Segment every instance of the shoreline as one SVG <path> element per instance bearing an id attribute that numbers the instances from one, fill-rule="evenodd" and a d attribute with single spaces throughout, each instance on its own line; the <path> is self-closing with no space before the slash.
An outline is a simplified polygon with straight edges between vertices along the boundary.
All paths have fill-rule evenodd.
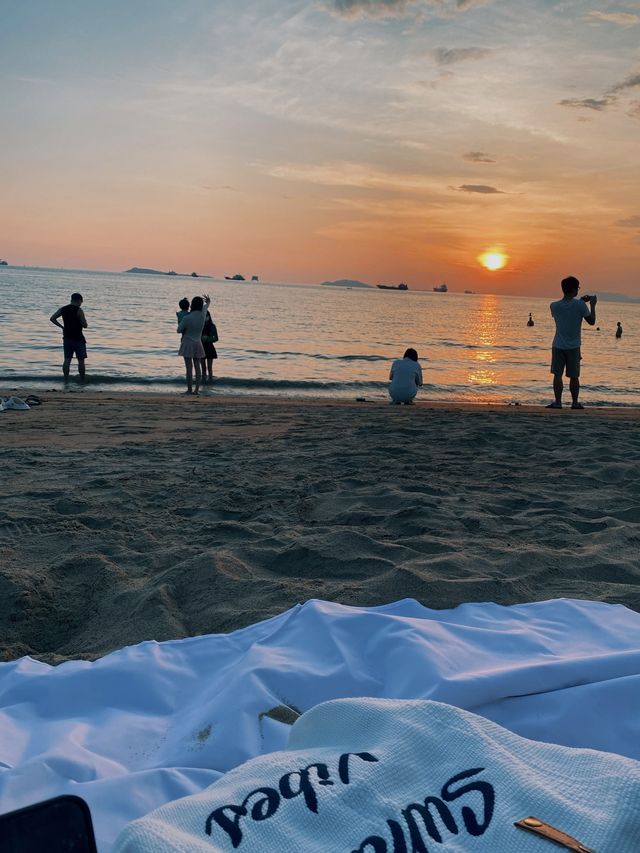
<path id="1" fill-rule="evenodd" d="M 227 632 L 266 619 L 313 597 L 358 606 L 380 605 L 411 597 L 436 610 L 476 600 L 509 604 L 563 597 L 617 602 L 640 611 L 640 437 L 638 409 L 549 410 L 539 407 L 420 402 L 412 407 L 338 400 L 232 396 L 189 397 L 143 392 L 86 393 L 44 392 L 39 408 L 1 413 L 3 482 L 0 513 L 0 661 L 28 655 L 47 661 L 98 657 L 114 649 L 140 642 Z"/>
<path id="2" fill-rule="evenodd" d="M 211 392 L 211 386 L 205 386 L 198 397 L 178 391 L 136 390 L 94 390 L 77 383 L 76 387 L 65 389 L 51 389 L 43 390 L 36 387 L 14 386 L 10 388 L 0 386 L 0 397 L 17 396 L 22 398 L 33 394 L 48 402 L 72 398 L 93 402 L 106 399 L 121 400 L 150 399 L 160 401 L 217 403 L 257 404 L 272 403 L 277 406 L 290 406 L 298 409 L 300 403 L 322 407 L 391 407 L 389 399 L 374 398 L 357 399 L 316 395 L 302 396 L 290 396 L 275 394 Z M 412 406 L 397 406 L 398 409 L 427 409 L 474 412 L 487 411 L 502 413 L 542 414 L 556 416 L 559 410 L 548 409 L 545 404 L 535 404 L 515 402 L 499 402 L 452 400 L 438 400 L 419 397 Z M 585 406 L 581 416 L 598 413 L 618 415 L 640 416 L 640 405 L 592 405 L 582 400 Z M 565 402 L 562 411 L 571 411 L 570 402 Z"/>

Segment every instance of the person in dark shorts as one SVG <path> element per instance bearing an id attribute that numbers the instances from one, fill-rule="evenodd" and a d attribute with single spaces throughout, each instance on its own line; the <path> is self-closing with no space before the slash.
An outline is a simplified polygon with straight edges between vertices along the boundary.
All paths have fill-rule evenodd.
<path id="1" fill-rule="evenodd" d="M 572 409 L 583 409 L 584 407 L 578 400 L 580 390 L 581 328 L 583 319 L 590 325 L 595 325 L 597 296 L 584 296 L 578 300 L 580 285 L 578 278 L 571 276 L 562 280 L 561 285 L 564 297 L 550 304 L 550 309 L 556 325 L 556 332 L 552 345 L 552 356 L 550 372 L 554 375 L 553 386 L 555 400 L 547 408 L 562 409 L 563 373 L 569 378 L 569 385 L 572 398 Z M 586 307 L 589 302 L 590 308 Z"/>
<path id="2" fill-rule="evenodd" d="M 63 343 L 64 351 L 63 372 L 65 379 L 69 379 L 70 364 L 74 354 L 78 362 L 78 372 L 82 380 L 85 378 L 85 361 L 87 357 L 86 342 L 83 332 L 88 326 L 82 307 L 83 299 L 81 293 L 73 293 L 69 304 L 57 310 L 50 318 L 51 322 L 63 330 Z M 58 322 L 60 317 L 64 323 Z"/>
<path id="3" fill-rule="evenodd" d="M 209 311 L 207 311 L 201 338 L 205 354 L 201 361 L 201 367 L 203 382 L 213 382 L 213 360 L 218 358 L 216 349 L 214 344 L 218 339 L 217 330 Z"/>

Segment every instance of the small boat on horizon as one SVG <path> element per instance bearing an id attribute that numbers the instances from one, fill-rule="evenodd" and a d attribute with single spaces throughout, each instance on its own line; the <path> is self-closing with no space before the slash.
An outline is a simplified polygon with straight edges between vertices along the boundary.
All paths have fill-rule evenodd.
<path id="1" fill-rule="evenodd" d="M 441 285 L 433 287 L 433 292 L 440 292 L 444 293 L 448 292 L 448 287 L 445 282 L 441 284 Z"/>
<path id="2" fill-rule="evenodd" d="M 406 291 L 410 288 L 405 283 L 401 283 L 397 285 L 388 285 L 378 284 L 377 287 L 378 289 L 387 290 L 402 291 Z"/>

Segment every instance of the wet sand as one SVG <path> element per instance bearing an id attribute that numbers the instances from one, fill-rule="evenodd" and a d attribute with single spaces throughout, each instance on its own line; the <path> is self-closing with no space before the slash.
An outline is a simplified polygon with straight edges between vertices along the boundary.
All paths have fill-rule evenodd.
<path id="1" fill-rule="evenodd" d="M 410 408 L 368 403 L 263 398 L 74 392 L 45 393 L 43 406 L 24 412 L 0 412 L 3 487 L 0 491 L 0 660 L 27 654 L 52 662 L 75 657 L 93 658 L 131 643 L 234 630 L 313 597 L 366 607 L 412 596 L 431 608 L 450 607 L 465 601 L 494 601 L 505 604 L 565 596 L 606 600 L 640 610 L 640 411 L 628 409 L 553 412 L 534 408 L 421 403 Z"/>

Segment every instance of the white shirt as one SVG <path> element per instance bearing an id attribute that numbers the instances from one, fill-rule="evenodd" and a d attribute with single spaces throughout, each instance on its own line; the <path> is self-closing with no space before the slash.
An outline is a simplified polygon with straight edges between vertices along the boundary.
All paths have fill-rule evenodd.
<path id="1" fill-rule="evenodd" d="M 395 399 L 405 400 L 412 399 L 416 394 L 417 390 L 417 386 L 423 384 L 422 370 L 420 364 L 406 357 L 394 361 L 391 370 L 391 383 L 389 389 L 389 394 Z"/>
<path id="2" fill-rule="evenodd" d="M 191 311 L 184 316 L 179 322 L 177 332 L 184 332 L 184 338 L 199 342 L 201 339 L 202 331 L 205 323 L 208 306 L 205 304 L 202 310 Z"/>
<path id="3" fill-rule="evenodd" d="M 590 315 L 590 310 L 583 300 L 575 298 L 558 300 L 550 304 L 550 310 L 556 324 L 556 333 L 552 344 L 553 348 L 566 349 L 573 349 L 581 347 L 581 330 L 582 320 Z"/>

